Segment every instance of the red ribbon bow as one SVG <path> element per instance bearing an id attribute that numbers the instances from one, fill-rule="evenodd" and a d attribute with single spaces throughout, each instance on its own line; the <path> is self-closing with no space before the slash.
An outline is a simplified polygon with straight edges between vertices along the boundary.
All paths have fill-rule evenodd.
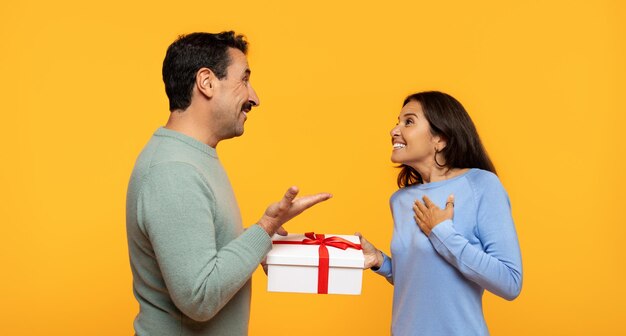
<path id="1" fill-rule="evenodd" d="M 273 244 L 284 244 L 307 245 L 320 245 L 318 252 L 319 257 L 318 278 L 318 294 L 328 294 L 329 263 L 329 256 L 327 246 L 338 248 L 344 250 L 351 248 L 361 250 L 361 245 L 353 243 L 345 239 L 336 236 L 325 238 L 325 234 L 316 234 L 312 232 L 305 233 L 306 238 L 301 241 L 273 241 Z"/>

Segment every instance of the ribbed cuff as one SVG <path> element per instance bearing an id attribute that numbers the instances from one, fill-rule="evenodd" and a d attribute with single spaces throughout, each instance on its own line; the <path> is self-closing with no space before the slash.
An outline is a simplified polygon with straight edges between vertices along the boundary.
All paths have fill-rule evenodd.
<path id="1" fill-rule="evenodd" d="M 456 233 L 452 220 L 448 219 L 436 225 L 429 236 L 429 238 L 436 249 L 440 247 L 448 238 Z"/>
<path id="2" fill-rule="evenodd" d="M 272 246 L 272 242 L 271 238 L 263 228 L 256 224 L 247 228 L 243 234 L 242 233 L 242 238 L 248 241 L 250 248 L 256 251 L 262 251 L 262 255 L 264 256 L 271 250 Z"/>
<path id="3" fill-rule="evenodd" d="M 381 253 L 383 257 L 383 262 L 381 266 L 376 270 L 372 269 L 375 273 L 385 276 L 388 276 L 391 272 L 391 258 L 389 258 L 386 254 L 381 251 Z"/>

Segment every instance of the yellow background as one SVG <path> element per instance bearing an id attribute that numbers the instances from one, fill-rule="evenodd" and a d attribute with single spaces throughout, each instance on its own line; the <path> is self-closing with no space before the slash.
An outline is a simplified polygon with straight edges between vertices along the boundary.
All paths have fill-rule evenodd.
<path id="1" fill-rule="evenodd" d="M 249 59 L 261 105 L 250 114 L 243 137 L 223 142 L 217 149 L 232 181 L 247 226 L 255 222 L 269 203 L 278 200 L 287 187 L 296 183 L 306 193 L 329 191 L 336 197 L 286 225 L 291 232 L 351 233 L 358 230 L 387 252 L 393 227 L 387 200 L 396 189 L 389 134 L 407 93 L 435 89 L 451 93 L 467 107 L 510 195 L 523 255 L 524 285 L 521 296 L 512 303 L 486 293 L 483 306 L 492 335 L 613 335 L 626 333 L 625 244 L 624 118 L 626 85 L 626 8 L 622 1 L 406 1 L 402 2 L 324 1 L 181 1 L 137 3 L 133 1 L 1 1 L 0 5 L 0 98 L 2 115 L 0 125 L 0 221 L 1 225 L 0 330 L 1 335 L 129 335 L 138 307 L 132 295 L 125 232 L 125 189 L 135 158 L 155 129 L 166 122 L 169 111 L 160 75 L 165 49 L 179 34 L 197 31 L 233 30 L 246 34 L 251 44 Z M 365 272 L 362 296 L 306 295 L 267 293 L 265 274 L 255 272 L 250 335 L 326 334 L 387 335 L 390 324 L 392 287 L 372 272 Z"/>

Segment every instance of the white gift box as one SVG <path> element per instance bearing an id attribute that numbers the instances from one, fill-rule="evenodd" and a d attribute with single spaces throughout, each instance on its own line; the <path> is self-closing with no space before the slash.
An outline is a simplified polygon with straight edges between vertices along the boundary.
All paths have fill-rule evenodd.
<path id="1" fill-rule="evenodd" d="M 361 293 L 364 257 L 360 247 L 360 242 L 358 236 L 348 235 L 324 235 L 323 240 L 321 235 L 312 236 L 312 233 L 307 233 L 308 237 L 303 234 L 290 234 L 286 236 L 273 235 L 274 244 L 272 249 L 267 256 L 268 274 L 268 292 L 324 293 L 323 272 L 325 267 L 320 267 L 320 246 L 324 245 L 328 252 L 328 263 L 327 294 L 348 294 L 357 295 Z M 357 245 L 358 249 L 349 247 L 344 250 L 331 246 L 337 239 L 332 237 L 342 238 L 352 244 Z M 293 243 L 280 244 L 286 241 Z M 321 285 L 317 280 L 321 277 Z M 301 243 L 306 240 L 308 244 Z"/>

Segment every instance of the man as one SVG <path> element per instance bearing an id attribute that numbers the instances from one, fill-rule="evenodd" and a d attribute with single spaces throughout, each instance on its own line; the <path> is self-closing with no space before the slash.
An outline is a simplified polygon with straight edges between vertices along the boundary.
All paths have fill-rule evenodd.
<path id="1" fill-rule="evenodd" d="M 247 115 L 253 107 L 259 105 L 259 99 L 250 83 L 250 70 L 246 60 L 247 43 L 241 35 L 235 36 L 234 31 L 216 34 L 196 33 L 181 37 L 169 47 L 163 65 L 163 78 L 170 104 L 170 116 L 166 126 L 156 131 L 137 159 L 130 181 L 127 196 L 127 230 L 134 294 L 140 305 L 140 311 L 134 322 L 136 335 L 247 335 L 251 289 L 250 277 L 272 246 L 270 237 L 276 232 L 284 234 L 281 225 L 313 205 L 332 197 L 325 193 L 295 199 L 299 189 L 290 187 L 282 200 L 269 206 L 259 222 L 243 230 L 239 210 L 230 183 L 214 149 L 220 141 L 242 135 Z"/>

